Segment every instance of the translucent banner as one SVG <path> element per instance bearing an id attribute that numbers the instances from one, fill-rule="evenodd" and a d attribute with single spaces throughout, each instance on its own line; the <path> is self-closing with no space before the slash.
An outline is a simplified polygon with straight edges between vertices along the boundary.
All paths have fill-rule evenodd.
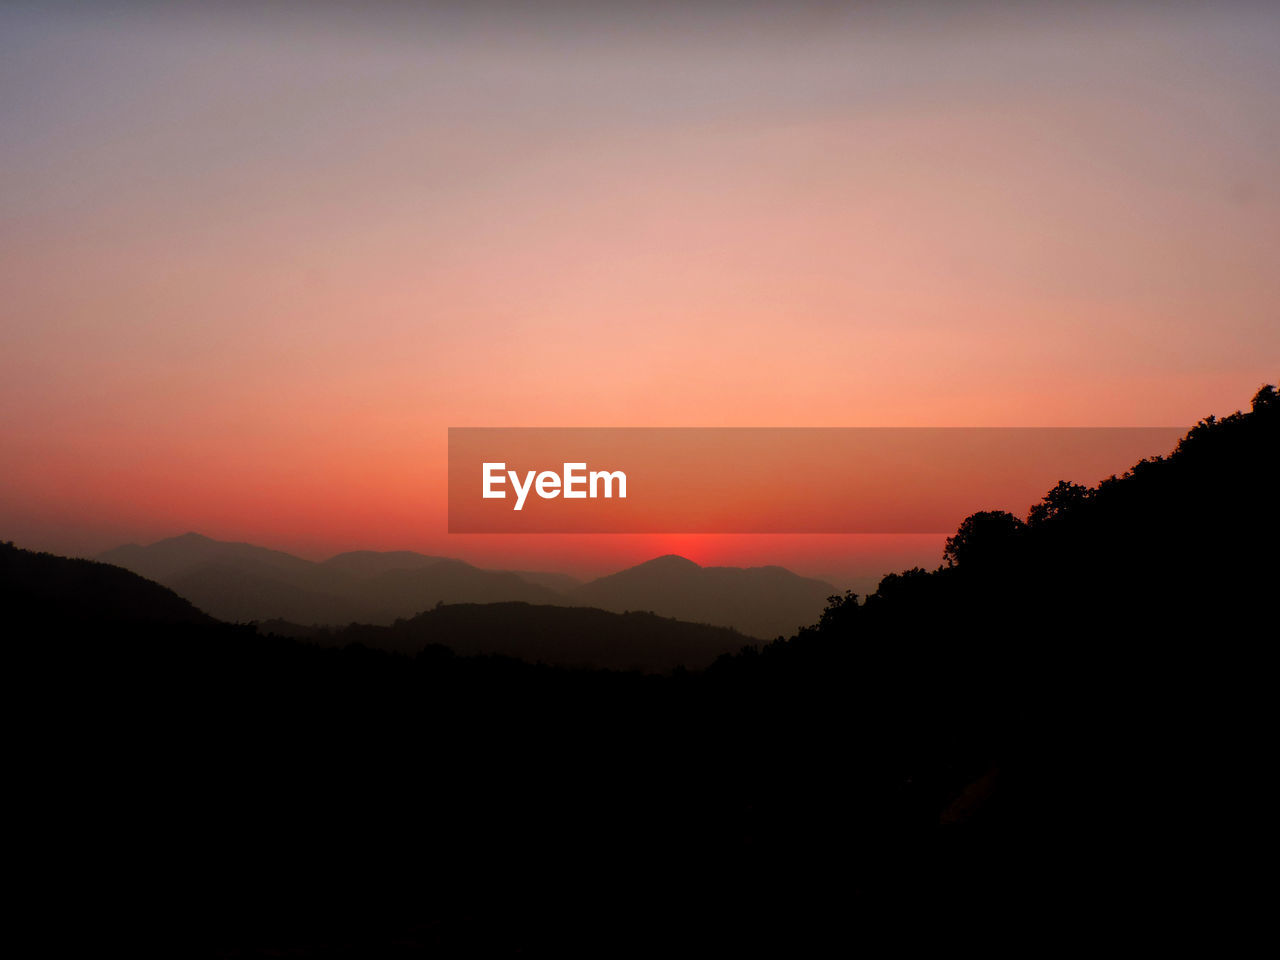
<path id="1" fill-rule="evenodd" d="M 965 516 L 979 510 L 1004 509 L 1021 515 L 1060 479 L 1092 485 L 1144 458 L 1168 453 L 1186 429 L 1175 427 L 1135 428 L 450 428 L 449 433 L 449 529 L 451 533 L 951 533 Z"/>

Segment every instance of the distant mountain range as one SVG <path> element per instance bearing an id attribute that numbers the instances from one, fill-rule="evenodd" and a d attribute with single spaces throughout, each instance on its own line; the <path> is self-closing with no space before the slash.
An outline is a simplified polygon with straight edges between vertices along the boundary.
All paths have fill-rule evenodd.
<path id="1" fill-rule="evenodd" d="M 616 613 L 583 607 L 539 605 L 520 602 L 442 604 L 388 626 L 353 624 L 336 629 L 302 627 L 281 621 L 260 622 L 258 634 L 276 635 L 339 647 L 354 645 L 413 655 L 433 645 L 447 647 L 459 656 L 498 655 L 559 666 L 664 672 L 678 666 L 701 670 L 722 654 L 738 652 L 750 640 L 736 630 L 660 617 L 648 612 Z M 123 638 L 139 641 L 149 627 L 165 631 L 159 636 L 192 639 L 192 629 L 203 629 L 205 638 L 243 644 L 245 636 L 258 636 L 251 629 L 218 622 L 170 589 L 133 572 L 108 563 L 37 553 L 0 542 L 0 597 L 8 622 L 25 635 L 89 638 L 107 647 Z M 247 555 L 288 568 L 294 558 L 250 547 Z M 172 560 L 172 543 L 157 553 Z M 218 554 L 211 540 L 198 548 Z M 367 572 L 378 565 L 355 561 Z M 384 573 L 413 573 L 398 567 Z M 453 572 L 457 561 L 444 561 Z"/>
<path id="2" fill-rule="evenodd" d="M 678 556 L 661 557 L 585 584 L 561 573 L 484 570 L 460 560 L 406 552 L 355 551 L 316 562 L 251 544 L 217 541 L 193 532 L 144 546 L 126 545 L 102 553 L 97 560 L 126 568 L 166 586 L 214 617 L 229 621 L 284 621 L 295 624 L 333 626 L 360 623 L 384 626 L 443 604 L 523 603 L 556 606 L 594 607 L 613 612 L 646 611 L 664 617 L 731 628 L 749 637 L 769 639 L 815 621 L 835 586 L 774 566 L 754 568 L 704 567 Z"/>

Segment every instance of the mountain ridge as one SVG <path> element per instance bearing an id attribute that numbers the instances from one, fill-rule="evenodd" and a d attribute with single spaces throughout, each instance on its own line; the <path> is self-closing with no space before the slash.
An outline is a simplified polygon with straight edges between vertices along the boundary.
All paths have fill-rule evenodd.
<path id="1" fill-rule="evenodd" d="M 802 577 L 776 564 L 756 567 L 704 566 L 677 554 L 666 554 L 585 582 L 560 572 L 484 569 L 459 559 L 406 551 L 348 550 L 317 562 L 251 543 L 216 540 L 193 531 L 145 545 L 125 544 L 98 555 L 97 559 L 124 567 L 172 588 L 215 617 L 233 622 L 281 620 L 298 625 L 335 626 L 358 622 L 384 626 L 432 608 L 437 604 L 522 602 L 556 606 L 589 606 L 617 613 L 647 610 L 668 618 L 734 629 L 753 639 L 770 639 L 813 621 L 836 588 L 826 581 Z"/>

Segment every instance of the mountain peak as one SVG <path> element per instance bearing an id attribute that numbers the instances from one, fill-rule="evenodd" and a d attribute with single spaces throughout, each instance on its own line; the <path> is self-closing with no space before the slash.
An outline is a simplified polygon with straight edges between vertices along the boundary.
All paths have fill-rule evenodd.
<path id="1" fill-rule="evenodd" d="M 758 568 L 705 567 L 680 555 L 668 554 L 616 573 L 596 579 L 572 592 L 575 600 L 611 611 L 648 610 L 681 620 L 729 626 L 748 636 L 766 639 L 780 635 L 788 635 L 820 615 L 828 596 L 838 591 L 828 583 L 801 577 L 779 566 Z"/>
<path id="2" fill-rule="evenodd" d="M 679 569 L 691 570 L 701 568 L 699 564 L 682 556 L 674 554 L 666 554 L 637 565 L 631 569 L 649 568 L 648 569 L 662 568 L 674 570 Z"/>

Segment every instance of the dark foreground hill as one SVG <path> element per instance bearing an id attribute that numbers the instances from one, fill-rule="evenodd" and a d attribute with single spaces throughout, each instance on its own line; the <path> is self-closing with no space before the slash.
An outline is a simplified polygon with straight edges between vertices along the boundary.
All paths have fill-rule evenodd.
<path id="1" fill-rule="evenodd" d="M 946 761 L 929 772 L 915 771 L 902 797 L 933 795 L 936 831 L 914 876 L 896 875 L 872 895 L 961 908 L 970 916 L 1008 907 L 1036 924 L 1046 938 L 1115 926 L 1131 935 L 1221 945 L 1235 934 L 1218 921 L 1264 895 L 1234 859 L 1239 849 L 1272 849 L 1263 767 L 1275 721 L 1273 668 L 1280 560 L 1280 399 L 1268 386 L 1255 395 L 1251 412 L 1199 422 L 1168 456 L 1145 460 L 1093 488 L 1061 482 L 1022 518 L 998 511 L 975 513 L 948 539 L 942 568 L 889 575 L 863 604 L 850 595 L 828 607 L 820 622 L 790 640 L 724 659 L 715 667 L 723 682 L 750 686 L 792 684 L 821 701 L 848 703 L 846 730 L 876 726 L 908 756 L 913 735 L 931 738 Z M 943 784 L 968 763 L 963 789 Z"/>
<path id="2" fill-rule="evenodd" d="M 21 731 L 9 769 L 19 807 L 10 868 L 23 881 L 15 912 L 62 946 L 77 930 L 96 947 L 189 956 L 657 955 L 685 949 L 713 955 L 872 952 L 887 934 L 894 950 L 1035 954 L 1111 946 L 1234 954 L 1271 897 L 1256 865 L 1270 863 L 1273 678 L 1280 408 L 1271 387 L 1256 396 L 1252 412 L 1201 423 L 1174 452 L 1093 489 L 1059 486 L 1024 519 L 994 512 L 971 516 L 949 542 L 944 568 L 890 575 L 863 604 L 848 596 L 792 638 L 721 658 L 704 672 L 663 675 L 542 667 L 503 657 L 462 657 L 434 644 L 409 657 L 356 644 L 330 649 L 222 625 L 88 624 L 46 604 L 13 614 L 8 639 Z"/>
<path id="3" fill-rule="evenodd" d="M 73 559 L 19 549 L 11 543 L 0 543 L 0 608 L 11 622 L 62 624 L 212 624 L 212 619 L 171 590 L 117 566 L 89 560 Z"/>

